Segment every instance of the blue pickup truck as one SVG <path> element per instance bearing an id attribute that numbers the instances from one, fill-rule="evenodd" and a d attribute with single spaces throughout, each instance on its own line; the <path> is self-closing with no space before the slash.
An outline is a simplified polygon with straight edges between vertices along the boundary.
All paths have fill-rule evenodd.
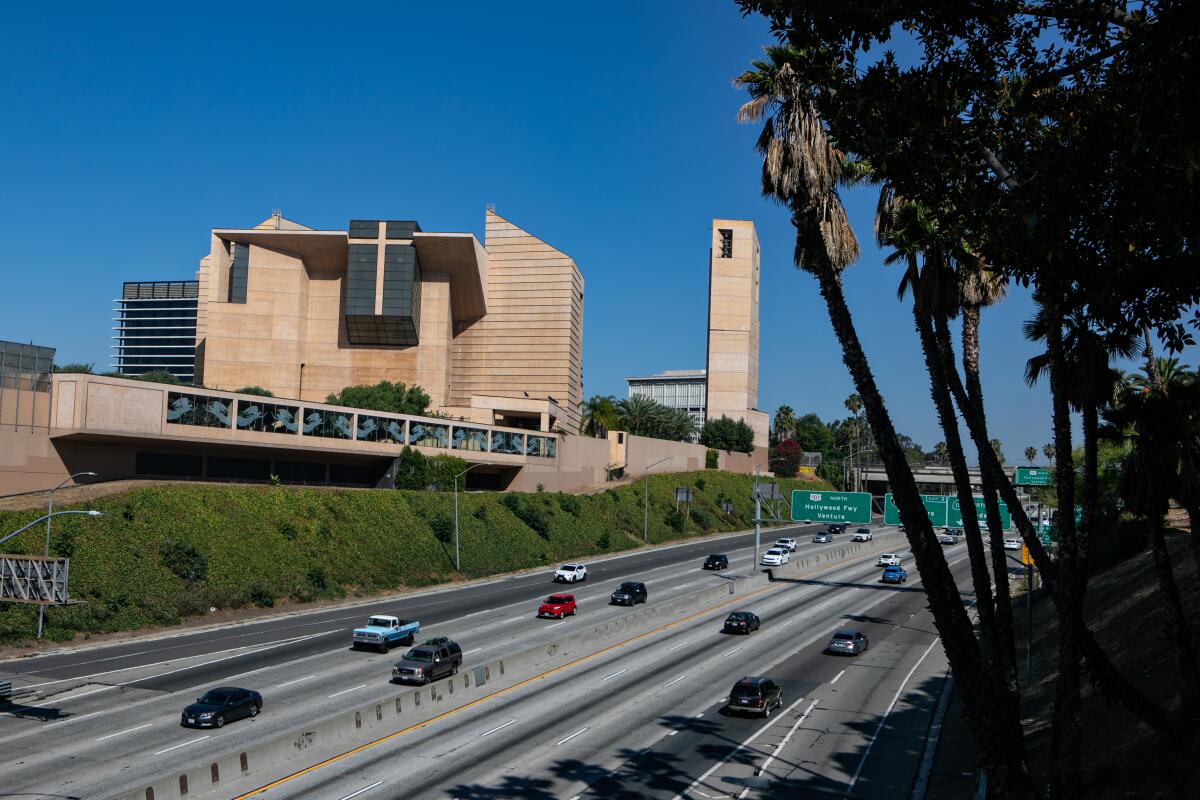
<path id="1" fill-rule="evenodd" d="M 401 644 L 411 645 L 420 629 L 419 621 L 402 620 L 394 616 L 376 615 L 369 618 L 365 626 L 357 628 L 353 631 L 352 645 L 355 650 L 365 647 L 376 649 L 382 653 L 387 653 L 391 646 Z"/>

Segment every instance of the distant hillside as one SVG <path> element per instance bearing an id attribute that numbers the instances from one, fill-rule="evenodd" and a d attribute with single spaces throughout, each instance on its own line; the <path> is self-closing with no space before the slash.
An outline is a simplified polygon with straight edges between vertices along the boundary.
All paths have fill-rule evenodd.
<path id="1" fill-rule="evenodd" d="M 642 481 L 585 496 L 554 493 L 460 493 L 462 571 L 453 570 L 453 497 L 450 493 L 316 489 L 296 487 L 175 484 L 137 487 L 125 492 L 94 498 L 79 506 L 102 510 L 104 518 L 60 517 L 53 522 L 51 553 L 71 557 L 70 595 L 87 603 L 47 612 L 47 636 L 60 641 L 87 634 L 175 624 L 209 610 L 273 605 L 282 600 L 306 602 L 429 585 L 462 577 L 477 577 L 633 548 L 641 542 L 643 514 Z M 753 515 L 750 476 L 708 471 L 651 476 L 649 543 L 751 527 Z M 0 607 L 0 644 L 32 639 L 36 628 L 36 608 L 6 603 Z M 40 526 L 3 546 L 10 553 L 41 553 L 43 532 Z M 39 510 L 0 511 L 0 531 L 11 531 L 41 515 Z M 674 510 L 674 488 L 690 486 L 695 494 L 689 509 Z M 824 487 L 823 483 L 780 480 L 783 489 Z M 733 502 L 733 514 L 722 513 L 721 502 Z"/>

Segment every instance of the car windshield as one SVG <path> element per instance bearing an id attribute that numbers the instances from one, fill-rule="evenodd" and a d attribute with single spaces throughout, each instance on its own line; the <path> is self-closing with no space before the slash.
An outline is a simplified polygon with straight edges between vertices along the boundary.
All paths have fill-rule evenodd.
<path id="1" fill-rule="evenodd" d="M 384 617 L 371 617 L 368 621 L 368 626 L 379 627 L 390 627 L 392 624 L 392 620 Z"/>
<path id="2" fill-rule="evenodd" d="M 847 632 L 839 632 L 835 633 L 833 638 L 836 640 L 852 640 L 854 637 L 853 633 Z"/>
<path id="3" fill-rule="evenodd" d="M 223 691 L 208 691 L 199 700 L 200 703 L 214 705 L 225 705 L 231 697 L 230 693 Z"/>
<path id="4" fill-rule="evenodd" d="M 560 571 L 575 571 L 578 567 L 575 565 L 568 564 L 564 565 L 560 568 Z"/>
<path id="5" fill-rule="evenodd" d="M 772 550 L 768 550 L 767 555 L 780 555 L 781 551 L 777 549 L 770 549 Z"/>
<path id="6" fill-rule="evenodd" d="M 733 613 L 729 615 L 729 620 L 734 621 L 746 621 L 750 616 L 746 613 Z"/>
<path id="7" fill-rule="evenodd" d="M 412 649 L 405 654 L 404 659 L 407 660 L 414 661 L 429 662 L 433 660 L 433 656 L 432 652 L 428 650 Z"/>
<path id="8" fill-rule="evenodd" d="M 562 604 L 568 602 L 567 597 L 557 595 L 553 595 L 549 596 L 545 602 L 551 604 Z"/>
<path id="9" fill-rule="evenodd" d="M 886 553 L 881 556 L 881 558 L 888 559 L 895 558 L 895 554 Z"/>
<path id="10" fill-rule="evenodd" d="M 636 590 L 636 585 L 632 583 L 623 583 L 618 587 L 618 591 L 632 592 Z"/>
<path id="11" fill-rule="evenodd" d="M 856 532 L 861 533 L 868 533 L 870 529 L 862 528 L 861 528 Z"/>
<path id="12" fill-rule="evenodd" d="M 720 560 L 725 556 L 719 555 L 709 555 L 708 558 L 710 560 Z"/>

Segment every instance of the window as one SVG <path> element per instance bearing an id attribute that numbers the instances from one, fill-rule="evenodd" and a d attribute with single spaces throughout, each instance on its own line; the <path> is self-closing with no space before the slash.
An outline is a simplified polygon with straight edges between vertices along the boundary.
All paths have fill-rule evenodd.
<path id="1" fill-rule="evenodd" d="M 169 392 L 166 420 L 169 423 L 194 426 L 232 428 L 232 399 L 175 392 Z"/>
<path id="2" fill-rule="evenodd" d="M 449 426 L 414 421 L 410 423 L 409 444 L 426 447 L 449 448 Z"/>
<path id="3" fill-rule="evenodd" d="M 248 278 L 248 244 L 231 242 L 229 251 L 231 259 L 229 274 L 229 283 L 228 302 L 242 304 L 246 303 Z"/>
<path id="4" fill-rule="evenodd" d="M 523 451 L 522 434 L 513 432 L 493 431 L 491 441 L 491 452 L 509 454 L 520 455 Z"/>
<path id="5" fill-rule="evenodd" d="M 730 229 L 719 229 L 720 241 L 720 258 L 733 258 L 733 231 Z"/>
<path id="6" fill-rule="evenodd" d="M 404 420 L 365 415 L 360 414 L 358 418 L 358 425 L 356 433 L 356 440 L 401 444 L 405 443 Z"/>
<path id="7" fill-rule="evenodd" d="M 389 220 L 385 222 L 386 228 L 386 239 L 412 239 L 415 231 L 421 231 L 419 224 L 415 221 L 409 220 Z"/>
<path id="8" fill-rule="evenodd" d="M 453 449 L 482 452 L 486 452 L 488 448 L 488 433 L 485 429 L 455 426 L 453 431 L 452 444 Z"/>
<path id="9" fill-rule="evenodd" d="M 297 417 L 298 407 L 271 403 L 241 400 L 238 404 L 237 429 L 288 434 L 295 434 L 298 428 Z"/>
<path id="10" fill-rule="evenodd" d="M 527 436 L 526 455 L 531 456 L 549 458 L 554 458 L 556 453 L 556 440 L 548 437 Z"/>
<path id="11" fill-rule="evenodd" d="M 348 233 L 350 238 L 362 238 L 377 239 L 379 234 L 379 221 L 375 220 L 351 220 L 349 224 L 349 229 Z"/>
<path id="12" fill-rule="evenodd" d="M 318 409 L 307 409 L 303 410 L 303 433 L 307 436 L 341 439 L 352 439 L 352 414 Z"/>

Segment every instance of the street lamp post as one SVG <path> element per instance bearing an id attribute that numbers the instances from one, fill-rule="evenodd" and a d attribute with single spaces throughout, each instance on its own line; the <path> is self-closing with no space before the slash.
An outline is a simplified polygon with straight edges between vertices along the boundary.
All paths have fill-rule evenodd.
<path id="1" fill-rule="evenodd" d="M 459 509 L 457 483 L 458 478 L 466 474 L 473 469 L 483 464 L 474 464 L 454 476 L 454 513 L 455 535 L 455 555 L 456 571 L 460 569 L 460 554 Z"/>
<path id="2" fill-rule="evenodd" d="M 648 543 L 648 478 L 650 469 L 659 464 L 674 459 L 674 455 L 659 460 L 647 466 L 644 476 L 644 529 L 643 533 L 644 543 Z"/>
<path id="3" fill-rule="evenodd" d="M 43 522 L 47 522 L 47 532 L 49 528 L 49 521 L 52 517 L 72 515 L 80 515 L 94 517 L 104 516 L 102 512 L 95 510 L 80 511 L 76 510 L 68 510 L 49 513 L 32 521 L 24 526 L 0 539 L 0 545 L 5 542 Z M 37 638 L 41 637 L 43 629 L 44 617 L 44 604 L 39 609 L 38 629 Z M 47 535 L 44 557 L 48 558 L 48 532 Z"/>
<path id="4" fill-rule="evenodd" d="M 48 497 L 48 511 L 45 524 L 44 551 L 44 557 L 49 557 L 49 550 L 51 527 L 51 520 L 54 515 L 53 508 L 53 502 L 54 492 L 61 488 L 67 483 L 84 476 L 97 477 L 96 473 L 88 471 L 71 474 L 55 487 L 49 490 Z M 45 606 L 39 606 L 37 634 L 39 640 L 43 634 Z"/>

